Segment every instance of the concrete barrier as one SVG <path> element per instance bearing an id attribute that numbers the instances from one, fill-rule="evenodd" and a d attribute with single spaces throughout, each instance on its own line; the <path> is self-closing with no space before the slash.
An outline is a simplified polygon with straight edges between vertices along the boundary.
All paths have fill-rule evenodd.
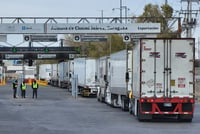
<path id="1" fill-rule="evenodd" d="M 37 83 L 42 86 L 47 86 L 48 84 L 48 82 L 47 81 L 37 80 Z"/>

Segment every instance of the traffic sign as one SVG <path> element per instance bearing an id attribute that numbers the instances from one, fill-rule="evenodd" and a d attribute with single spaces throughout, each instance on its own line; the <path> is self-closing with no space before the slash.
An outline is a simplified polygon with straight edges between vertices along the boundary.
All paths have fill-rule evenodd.
<path id="1" fill-rule="evenodd" d="M 74 42 L 80 42 L 81 40 L 81 39 L 80 35 L 75 35 L 74 38 Z"/>
<path id="2" fill-rule="evenodd" d="M 123 42 L 130 42 L 131 40 L 130 35 L 124 35 L 123 38 Z"/>
<path id="3" fill-rule="evenodd" d="M 84 42 L 106 42 L 108 38 L 106 35 L 83 35 L 85 36 L 81 36 L 81 41 Z"/>
<path id="4" fill-rule="evenodd" d="M 36 53 L 68 53 L 79 54 L 80 52 L 80 47 L 0 47 L 3 49 L 0 49 L 0 54 L 5 53 L 5 54 L 10 53 L 29 53 L 27 54 Z"/>
<path id="5" fill-rule="evenodd" d="M 30 41 L 30 35 L 24 35 L 24 41 Z"/>
<path id="6" fill-rule="evenodd" d="M 69 54 L 80 54 L 80 48 L 78 47 L 2 47 L 2 49 L 0 49 L 0 59 L 61 59 L 66 58 L 66 60 L 69 56 Z"/>
<path id="7" fill-rule="evenodd" d="M 56 58 L 56 54 L 38 54 L 37 57 L 39 59 L 51 59 Z"/>
<path id="8" fill-rule="evenodd" d="M 57 35 L 53 35 L 41 34 L 38 34 L 34 35 L 24 35 L 24 41 L 39 42 L 57 42 L 58 40 L 57 39 Z"/>
<path id="9" fill-rule="evenodd" d="M 74 42 L 106 42 L 108 37 L 105 35 L 74 35 Z"/>
<path id="10" fill-rule="evenodd" d="M 5 59 L 23 59 L 24 57 L 24 55 L 22 54 L 5 54 Z"/>

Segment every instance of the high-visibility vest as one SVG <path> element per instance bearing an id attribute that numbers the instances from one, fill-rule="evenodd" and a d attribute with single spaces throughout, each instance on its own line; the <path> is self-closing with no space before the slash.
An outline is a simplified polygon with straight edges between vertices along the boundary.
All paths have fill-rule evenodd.
<path id="1" fill-rule="evenodd" d="M 24 83 L 22 83 L 22 90 L 26 90 L 26 84 Z"/>
<path id="2" fill-rule="evenodd" d="M 38 84 L 37 83 L 33 83 L 33 88 L 38 88 Z"/>

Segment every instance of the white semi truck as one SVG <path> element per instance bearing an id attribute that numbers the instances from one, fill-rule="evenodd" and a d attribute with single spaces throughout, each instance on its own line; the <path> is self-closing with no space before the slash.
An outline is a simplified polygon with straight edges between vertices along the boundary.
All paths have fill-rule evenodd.
<path id="1" fill-rule="evenodd" d="M 77 58 L 73 60 L 74 68 L 74 73 L 72 73 L 76 76 L 78 76 L 78 85 L 79 93 L 83 96 L 96 96 L 97 94 L 97 63 L 96 59 L 86 58 Z"/>
<path id="2" fill-rule="evenodd" d="M 176 117 L 179 121 L 192 121 L 194 110 L 195 99 L 194 92 L 195 94 L 194 77 L 194 60 L 195 48 L 194 50 L 195 43 L 194 39 L 190 38 L 180 39 L 156 39 L 140 39 L 138 44 L 134 45 L 133 52 L 133 86 L 132 90 L 134 98 L 131 101 L 130 109 L 133 114 L 140 120 L 144 120 L 151 119 L 162 116 L 172 116 Z"/>
<path id="3" fill-rule="evenodd" d="M 73 61 L 69 60 L 70 61 L 60 62 L 58 65 L 58 86 L 62 88 L 66 88 L 66 89 L 70 90 L 71 86 L 71 81 L 73 66 Z"/>
<path id="4" fill-rule="evenodd" d="M 51 76 L 50 78 L 51 72 L 51 68 L 52 70 L 51 65 L 52 64 L 42 64 L 40 65 L 39 66 L 39 72 L 38 77 L 39 75 L 39 80 L 44 80 L 48 82 L 49 84 L 50 80 Z"/>
<path id="5" fill-rule="evenodd" d="M 58 86 L 58 64 L 51 64 L 51 75 L 50 84 L 53 86 Z"/>
<path id="6" fill-rule="evenodd" d="M 107 92 L 108 92 L 109 85 L 110 75 L 110 57 L 108 56 L 103 56 L 105 57 L 100 57 L 98 60 L 98 75 L 99 87 L 97 97 L 98 101 L 105 102 Z"/>
<path id="7" fill-rule="evenodd" d="M 115 107 L 120 107 L 124 110 L 128 110 L 129 108 L 129 100 L 128 95 L 131 90 L 132 84 L 132 58 L 132 50 L 124 50 L 120 51 L 110 55 L 109 63 L 110 69 L 109 68 L 110 73 L 109 86 L 106 92 L 106 103 L 107 103 Z"/>

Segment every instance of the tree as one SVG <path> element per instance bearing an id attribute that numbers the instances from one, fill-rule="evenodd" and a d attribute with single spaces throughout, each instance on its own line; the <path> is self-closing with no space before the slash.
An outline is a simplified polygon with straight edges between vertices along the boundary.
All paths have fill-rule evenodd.
<path id="1" fill-rule="evenodd" d="M 118 34 L 110 34 L 109 33 L 107 42 L 73 42 L 73 36 L 69 35 L 66 35 L 65 38 L 66 41 L 64 42 L 65 46 L 77 46 L 81 47 L 81 55 L 88 56 L 88 57 L 92 57 L 96 58 L 107 55 L 110 55 L 110 53 L 115 53 L 113 52 L 119 51 L 126 48 L 123 42 L 122 36 Z M 111 42 L 110 40 L 111 38 Z"/>
<path id="2" fill-rule="evenodd" d="M 158 5 L 149 4 L 144 7 L 144 11 L 142 15 L 141 15 L 137 21 L 138 22 L 145 22 L 160 23 L 161 25 L 161 34 L 158 35 L 158 37 L 168 37 L 166 38 L 173 37 L 177 37 L 177 33 L 175 33 L 175 30 L 174 32 L 170 26 L 169 28 L 169 21 L 170 21 L 173 14 L 173 8 L 170 6 L 166 4 L 162 5 L 160 9 Z"/>

